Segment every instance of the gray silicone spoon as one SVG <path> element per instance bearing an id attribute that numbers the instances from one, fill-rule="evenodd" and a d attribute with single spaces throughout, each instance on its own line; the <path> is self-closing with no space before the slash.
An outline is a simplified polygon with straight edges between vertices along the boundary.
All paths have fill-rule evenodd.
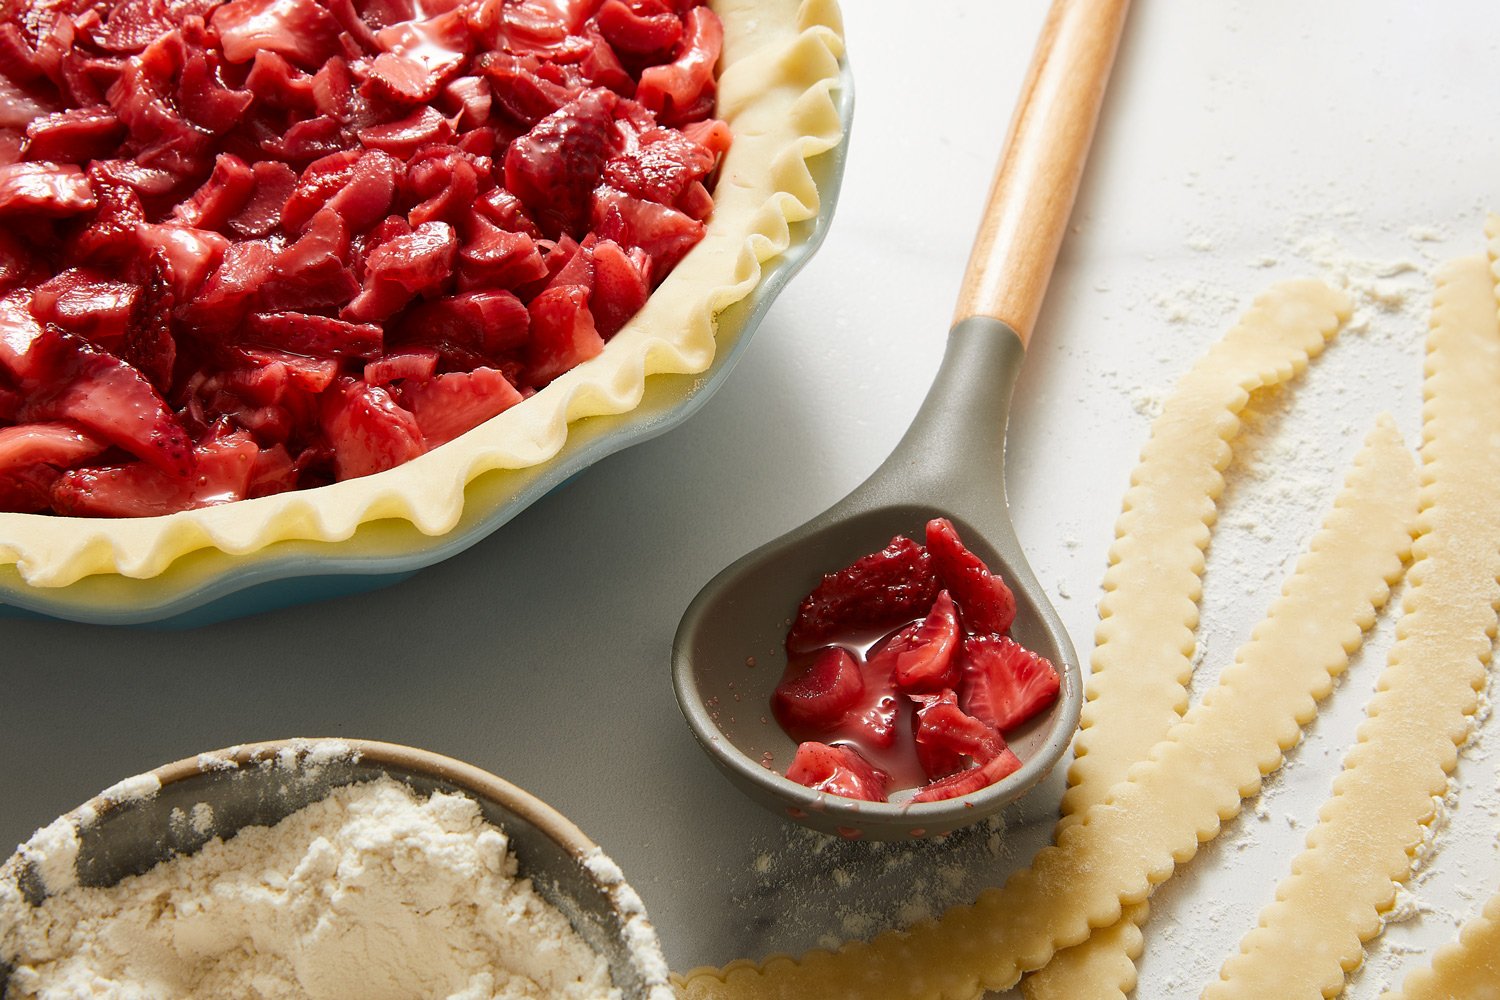
<path id="1" fill-rule="evenodd" d="M 1012 391 L 1069 218 L 1129 0 L 1055 0 L 1046 19 L 1008 136 L 966 272 L 941 368 L 913 423 L 888 459 L 865 482 L 824 514 L 736 561 L 707 584 L 688 607 L 674 640 L 673 669 L 677 699 L 699 743 L 738 787 L 773 810 L 824 832 L 889 839 L 940 834 L 990 815 L 1040 781 L 1061 758 L 1077 726 L 1082 702 L 1081 674 L 1072 643 L 1023 554 L 1009 516 L 1004 483 L 1006 425 Z M 1061 694 L 1050 710 L 1006 737 L 1024 765 L 1010 776 L 970 795 L 935 803 L 865 802 L 821 793 L 781 777 L 797 746 L 769 717 L 768 701 L 786 663 L 783 643 L 795 603 L 827 574 L 883 546 L 897 533 L 921 540 L 926 522 L 937 515 L 952 520 L 966 544 L 1011 585 L 1018 603 L 1013 637 L 1055 663 L 1062 677 Z"/>

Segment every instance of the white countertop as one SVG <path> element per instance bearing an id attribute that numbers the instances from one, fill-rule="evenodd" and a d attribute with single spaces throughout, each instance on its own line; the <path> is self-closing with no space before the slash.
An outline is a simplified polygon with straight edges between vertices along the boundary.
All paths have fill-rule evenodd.
<path id="1" fill-rule="evenodd" d="M 668 650 L 682 608 L 718 567 L 836 501 L 877 465 L 903 432 L 936 368 L 975 223 L 1045 2 L 958 0 L 925 5 L 849 0 L 845 12 L 858 106 L 839 211 L 825 247 L 779 300 L 725 387 L 681 428 L 603 461 L 466 553 L 385 591 L 177 634 L 1 620 L 0 842 L 14 842 L 121 777 L 210 747 L 290 735 L 354 736 L 414 744 L 477 763 L 536 793 L 565 812 L 619 861 L 655 916 L 674 969 L 803 948 L 940 910 L 1023 865 L 1051 830 L 1061 773 L 995 825 L 930 845 L 891 847 L 830 841 L 790 829 L 724 783 L 691 740 L 671 695 Z M 1205 584 L 1199 691 L 1262 615 L 1377 413 L 1389 409 L 1412 444 L 1419 428 L 1421 342 L 1432 262 L 1480 250 L 1485 206 L 1500 206 L 1500 131 L 1494 123 L 1500 8 L 1492 4 L 1276 0 L 1198 3 L 1139 0 L 1128 26 L 1095 149 L 1013 409 L 1009 483 L 1019 533 L 1086 661 L 1101 574 L 1129 473 L 1162 395 L 1261 289 L 1283 276 L 1350 277 L 1362 299 L 1356 322 L 1290 392 L 1258 403 L 1232 467 Z M 1389 644 L 1390 614 L 1270 789 L 1155 897 L 1139 998 L 1193 997 L 1255 921 L 1327 792 Z M 1460 762 L 1456 807 L 1416 888 L 1417 914 L 1390 927 L 1348 995 L 1373 998 L 1499 888 L 1496 768 L 1483 738 Z"/>

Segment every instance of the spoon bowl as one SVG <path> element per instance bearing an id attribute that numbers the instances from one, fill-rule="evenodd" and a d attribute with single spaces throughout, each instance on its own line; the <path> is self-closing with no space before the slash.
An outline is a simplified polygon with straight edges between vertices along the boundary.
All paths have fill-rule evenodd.
<path id="1" fill-rule="evenodd" d="M 975 318 L 956 326 L 934 385 L 910 429 L 890 457 L 863 485 L 819 517 L 741 558 L 708 583 L 689 606 L 674 641 L 673 674 L 677 700 L 699 744 L 738 787 L 770 809 L 822 832 L 875 839 L 901 839 L 938 835 L 994 814 L 1044 778 L 1064 753 L 1080 716 L 1083 686 L 1077 656 L 1064 627 L 1026 561 L 1007 511 L 1003 481 L 1006 411 L 1024 350 L 1017 336 L 995 320 Z M 933 803 L 876 803 L 828 795 L 782 777 L 798 745 L 769 716 L 769 701 L 787 663 L 784 642 L 798 596 L 813 590 L 823 575 L 883 546 L 895 534 L 921 540 L 927 520 L 941 516 L 951 520 L 968 547 L 1011 586 L 1018 604 L 1011 636 L 1053 663 L 1062 680 L 1054 705 L 1005 737 L 1024 765 L 1008 777 L 967 796 Z M 993 475 L 973 475 L 973 468 L 993 470 Z"/>
<path id="2" fill-rule="evenodd" d="M 1006 425 L 1013 388 L 1066 228 L 1130 0 L 1053 0 L 1021 92 L 968 264 L 941 368 L 910 429 L 887 460 L 860 487 L 821 516 L 739 560 L 710 581 L 688 607 L 674 641 L 673 670 L 677 699 L 699 743 L 734 784 L 768 807 L 812 828 L 853 837 L 896 839 L 940 834 L 991 815 L 1038 783 L 1063 755 L 1080 718 L 1083 695 L 1080 667 L 1066 632 L 1025 558 L 1009 517 L 1004 484 Z M 935 802 L 872 802 L 832 795 L 795 783 L 778 773 L 790 764 L 796 745 L 770 719 L 770 697 L 786 665 L 783 643 L 799 595 L 810 592 L 826 574 L 882 547 L 894 534 L 923 539 L 925 522 L 938 515 L 952 520 L 966 546 L 1007 582 L 1017 599 L 1014 639 L 1052 662 L 1061 677 L 1059 694 L 1049 710 L 1006 736 L 1023 765 L 1005 778 L 969 794 Z"/>

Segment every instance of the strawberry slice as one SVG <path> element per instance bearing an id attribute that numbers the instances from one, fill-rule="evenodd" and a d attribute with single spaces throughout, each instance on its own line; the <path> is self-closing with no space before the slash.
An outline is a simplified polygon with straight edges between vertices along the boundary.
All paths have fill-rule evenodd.
<path id="1" fill-rule="evenodd" d="M 424 382 L 409 382 L 402 388 L 401 401 L 414 415 L 429 449 L 453 439 L 520 402 L 523 397 L 501 371 L 481 366 L 468 373 L 457 372 L 442 375 Z"/>
<path id="2" fill-rule="evenodd" d="M 960 609 L 965 629 L 975 634 L 990 633 L 1001 635 L 1008 631 L 1015 617 L 1016 607 L 1014 596 L 1003 580 L 991 573 L 983 561 L 967 549 L 960 540 L 952 523 L 944 518 L 935 518 L 928 522 L 926 529 L 926 543 L 936 572 L 944 587 L 951 592 Z"/>
<path id="3" fill-rule="evenodd" d="M 114 279 L 91 269 L 70 268 L 59 273 L 35 288 L 31 304 L 32 313 L 44 324 L 54 324 L 101 344 L 117 345 L 124 337 L 141 293 L 140 286 Z"/>
<path id="4" fill-rule="evenodd" d="M 999 781 L 1020 769 L 1022 762 L 1007 746 L 997 757 L 976 767 L 968 768 L 928 784 L 919 790 L 911 801 L 915 803 L 930 802 L 962 797 L 979 791 Z"/>
<path id="5" fill-rule="evenodd" d="M 915 697 L 918 707 L 913 716 L 913 733 L 918 758 L 928 778 L 941 778 L 963 768 L 965 757 L 983 765 L 1008 751 L 1005 742 L 995 728 L 961 711 L 954 690 L 946 689 L 936 694 Z"/>
<path id="6" fill-rule="evenodd" d="M 1056 699 L 1060 686 L 1060 676 L 1050 662 L 1009 638 L 988 635 L 971 637 L 964 642 L 961 657 L 963 678 L 960 688 L 960 702 L 964 711 L 1006 733 L 1039 713 Z"/>
<path id="7" fill-rule="evenodd" d="M 392 468 L 422 454 L 425 450 L 422 434 L 414 416 L 395 402 L 387 390 L 352 379 L 346 379 L 323 395 L 322 425 L 334 452 L 336 475 L 342 480 L 365 476 Z"/>
<path id="8" fill-rule="evenodd" d="M 618 98 L 612 91 L 595 88 L 540 120 L 527 134 L 512 141 L 504 159 L 505 186 L 515 193 L 549 237 L 565 232 L 577 234 L 589 223 L 590 197 L 617 142 L 613 114 Z"/>
<path id="9" fill-rule="evenodd" d="M 53 484 L 51 492 L 52 505 L 60 514 L 117 517 L 161 516 L 179 511 L 231 502 L 246 497 L 259 449 L 247 433 L 239 431 L 212 437 L 195 448 L 195 474 L 188 477 L 171 476 L 141 462 L 121 466 L 74 469 L 63 473 Z"/>
<path id="10" fill-rule="evenodd" d="M 955 654 L 959 644 L 959 628 L 956 608 L 947 591 L 940 591 L 926 619 L 907 626 L 872 648 L 868 658 L 873 666 L 878 662 L 893 673 L 897 688 L 907 694 L 952 687 L 958 682 L 959 670 Z"/>
<path id="11" fill-rule="evenodd" d="M 255 313 L 249 316 L 245 325 L 245 344 L 318 357 L 336 358 L 349 357 L 372 359 L 380 355 L 383 344 L 383 331 L 379 325 L 349 322 L 325 316 L 286 311 L 269 313 Z"/>
<path id="12" fill-rule="evenodd" d="M 851 748 L 804 741 L 799 747 L 786 775 L 791 780 L 811 788 L 831 794 L 859 800 L 881 802 L 887 801 L 888 776 L 865 760 L 859 753 Z"/>
<path id="13" fill-rule="evenodd" d="M 858 664 L 848 651 L 837 647 L 828 647 L 815 656 L 791 659 L 771 698 L 772 713 L 785 731 L 798 740 L 830 734 L 858 702 L 866 688 Z"/>
<path id="14" fill-rule="evenodd" d="M 77 336 L 49 326 L 30 348 L 30 359 L 40 385 L 22 412 L 29 421 L 67 420 L 141 458 L 169 475 L 186 476 L 193 470 L 192 446 L 185 431 L 155 388 L 137 369 Z"/>
<path id="15" fill-rule="evenodd" d="M 800 604 L 785 644 L 789 653 L 807 652 L 849 633 L 883 631 L 928 613 L 939 590 L 927 552 L 910 538 L 896 536 L 885 549 L 864 557 L 836 573 L 824 576 L 822 581 Z"/>
<path id="16" fill-rule="evenodd" d="M 604 346 L 588 307 L 589 290 L 580 284 L 549 287 L 533 299 L 528 308 L 532 338 L 527 351 L 527 378 L 533 384 L 544 385 L 581 363 L 602 353 Z"/>
<path id="17" fill-rule="evenodd" d="M 590 308 L 601 336 L 608 339 L 645 305 L 649 294 L 647 279 L 638 265 L 618 244 L 610 240 L 599 240 L 593 247 L 594 282 L 590 297 Z"/>

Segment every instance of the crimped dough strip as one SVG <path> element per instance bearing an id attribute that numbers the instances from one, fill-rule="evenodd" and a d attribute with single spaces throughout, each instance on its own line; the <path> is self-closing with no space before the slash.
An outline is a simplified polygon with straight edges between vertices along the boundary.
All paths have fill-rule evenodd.
<path id="1" fill-rule="evenodd" d="M 1494 895 L 1486 904 L 1481 915 L 1463 924 L 1456 942 L 1443 947 L 1434 954 L 1429 967 L 1410 972 L 1400 989 L 1382 994 L 1381 1000 L 1500 1000 L 1500 895 Z"/>
<path id="2" fill-rule="evenodd" d="M 1116 924 L 1125 905 L 1138 903 L 1239 810 L 1241 798 L 1258 790 L 1263 775 L 1276 767 L 1350 658 L 1402 570 L 1416 508 L 1417 484 L 1411 460 L 1392 422 L 1386 417 L 1372 434 L 1333 509 L 1268 615 L 1215 687 L 1111 793 L 999 889 L 986 890 L 973 906 L 954 908 L 937 921 L 846 946 L 837 953 L 812 952 L 799 961 L 779 956 L 761 965 L 738 961 L 721 970 L 698 970 L 683 981 L 681 991 L 690 1000 L 709 998 L 805 1000 L 908 998 L 967 1000 L 985 989 L 1007 989 L 1027 970 L 1045 965 L 1059 947 L 1079 943 L 1093 928 Z"/>
<path id="3" fill-rule="evenodd" d="M 363 525 L 388 518 L 406 520 L 426 535 L 443 535 L 458 524 L 464 512 L 467 485 L 487 471 L 529 468 L 551 460 L 565 446 L 571 423 L 586 417 L 628 413 L 641 403 L 648 376 L 659 373 L 698 374 L 708 369 L 715 355 L 716 314 L 747 296 L 761 280 L 762 265 L 786 251 L 791 241 L 790 224 L 816 216 L 820 198 L 806 160 L 836 146 L 843 130 L 831 92 L 838 82 L 843 45 L 841 16 L 836 0 L 710 0 L 725 24 L 718 114 L 730 124 L 735 140 L 721 167 L 713 215 L 703 238 L 599 356 L 571 370 L 528 399 L 445 445 L 392 470 L 327 486 L 157 517 L 109 520 L 0 512 L 0 586 L 61 588 L 93 574 L 111 574 L 140 579 L 161 576 L 177 559 L 203 548 L 236 555 L 255 553 L 283 540 L 344 541 Z"/>
<path id="4" fill-rule="evenodd" d="M 1500 332 L 1494 276 L 1486 259 L 1475 257 L 1448 263 L 1439 272 L 1427 352 L 1422 459 L 1422 518 L 1396 643 L 1332 794 L 1273 902 L 1203 994 L 1206 1000 L 1229 1000 L 1333 996 L 1343 990 L 1345 975 L 1363 961 L 1363 944 L 1381 931 L 1381 915 L 1394 904 L 1395 883 L 1408 877 L 1412 859 L 1456 763 L 1458 745 L 1466 739 L 1491 655 L 1500 590 L 1500 381 Z M 1493 217 L 1489 229 L 1494 247 L 1500 248 L 1500 228 Z"/>
<path id="5" fill-rule="evenodd" d="M 1301 373 L 1350 313 L 1348 297 L 1311 281 L 1275 285 L 1186 375 L 1158 417 L 1131 480 L 1110 553 L 1084 708 L 1059 831 L 1079 820 L 1088 807 L 1104 800 L 1112 787 L 1165 736 L 1186 709 L 1206 547 L 1231 454 L 1228 443 L 1239 432 L 1238 414 L 1256 389 L 1282 383 Z M 1022 985 L 1028 1000 L 1077 1000 L 1125 996 L 1134 986 L 1142 939 L 1138 930 L 1121 928 L 1064 951 Z M 1141 607 L 1173 607 L 1179 614 L 1140 614 Z M 1146 914 L 1142 906 L 1130 922 L 1137 926 Z"/>

